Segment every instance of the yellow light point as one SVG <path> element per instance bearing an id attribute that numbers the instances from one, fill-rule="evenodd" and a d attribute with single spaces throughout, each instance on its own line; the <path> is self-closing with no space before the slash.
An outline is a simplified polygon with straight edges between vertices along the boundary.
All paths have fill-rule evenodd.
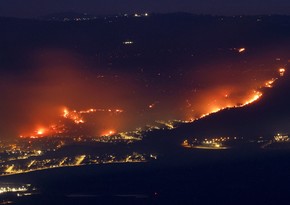
<path id="1" fill-rule="evenodd" d="M 36 131 L 37 135 L 43 135 L 44 134 L 44 130 L 42 129 L 40 129 Z"/>
<path id="2" fill-rule="evenodd" d="M 5 171 L 7 173 L 12 173 L 13 171 L 14 165 L 12 165 L 8 167 Z"/>
<path id="3" fill-rule="evenodd" d="M 238 51 L 240 53 L 247 51 L 246 50 L 246 48 L 239 48 Z"/>
<path id="4" fill-rule="evenodd" d="M 155 103 L 153 103 L 148 106 L 150 109 L 151 109 L 155 107 Z"/>
<path id="5" fill-rule="evenodd" d="M 80 155 L 82 156 L 77 156 L 76 159 L 75 166 L 79 166 L 83 161 L 86 157 L 86 155 Z"/>
<path id="6" fill-rule="evenodd" d="M 285 68 L 280 68 L 279 71 L 279 73 L 281 77 L 285 75 L 284 74 L 286 70 Z"/>
<path id="7" fill-rule="evenodd" d="M 188 140 L 184 140 L 181 145 L 182 146 L 186 148 L 191 148 L 190 144 L 189 144 Z"/>

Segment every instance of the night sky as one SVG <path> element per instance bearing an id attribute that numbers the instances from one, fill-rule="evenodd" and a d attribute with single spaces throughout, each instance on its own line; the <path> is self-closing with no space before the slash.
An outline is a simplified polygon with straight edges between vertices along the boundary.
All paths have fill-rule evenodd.
<path id="1" fill-rule="evenodd" d="M 244 14 L 290 14 L 290 0 L 0 0 L 0 16 L 31 17 L 41 16 L 53 13 L 68 11 L 81 12 L 85 12 L 98 15 L 123 13 L 144 12 L 157 12 L 161 13 L 174 12 L 189 12 L 197 14 L 237 15 Z"/>

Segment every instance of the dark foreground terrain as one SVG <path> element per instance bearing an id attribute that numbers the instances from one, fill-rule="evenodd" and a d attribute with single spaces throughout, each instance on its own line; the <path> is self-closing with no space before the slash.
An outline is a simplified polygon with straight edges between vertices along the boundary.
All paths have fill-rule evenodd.
<path id="1" fill-rule="evenodd" d="M 235 150 L 210 151 L 206 150 L 187 150 L 178 153 L 174 153 L 168 158 L 149 163 L 87 166 L 72 168 L 63 168 L 1 178 L 1 182 L 18 183 L 30 183 L 38 189 L 35 195 L 22 197 L 10 196 L 0 196 L 4 200 L 10 200 L 17 204 L 129 204 L 251 204 L 289 204 L 290 180 L 289 172 L 290 168 L 290 151 L 272 150 L 249 151 Z M 172 164 L 170 157 L 181 157 L 180 162 Z"/>

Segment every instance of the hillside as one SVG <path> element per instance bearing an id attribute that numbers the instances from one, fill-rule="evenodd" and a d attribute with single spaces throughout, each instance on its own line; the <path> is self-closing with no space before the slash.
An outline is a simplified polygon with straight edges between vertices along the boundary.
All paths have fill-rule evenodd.
<path id="1" fill-rule="evenodd" d="M 289 93 L 290 87 L 290 75 L 287 71 L 284 76 L 278 80 L 276 82 L 273 88 L 265 90 L 263 97 L 259 100 L 245 107 L 229 109 L 224 110 L 189 124 L 183 124 L 175 131 L 180 134 L 192 133 L 193 136 L 221 136 L 219 135 L 250 137 L 263 135 L 264 136 L 272 135 L 279 132 L 286 133 L 290 133 L 290 112 L 289 108 L 290 102 L 290 97 Z"/>

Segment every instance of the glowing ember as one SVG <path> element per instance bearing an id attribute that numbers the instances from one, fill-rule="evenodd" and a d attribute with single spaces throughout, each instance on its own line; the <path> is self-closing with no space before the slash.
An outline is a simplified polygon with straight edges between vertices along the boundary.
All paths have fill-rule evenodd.
<path id="1" fill-rule="evenodd" d="M 246 48 L 239 48 L 238 51 L 240 53 L 247 51 L 246 50 Z"/>
<path id="2" fill-rule="evenodd" d="M 41 130 L 36 131 L 37 135 L 43 135 L 44 134 L 44 130 L 43 129 L 39 129 Z"/>
<path id="3" fill-rule="evenodd" d="M 63 117 L 66 118 L 68 117 L 69 113 L 70 112 L 66 109 L 64 109 L 63 113 Z"/>
<path id="4" fill-rule="evenodd" d="M 116 131 L 112 130 L 110 130 L 105 132 L 101 135 L 104 136 L 110 136 L 116 133 Z"/>
<path id="5" fill-rule="evenodd" d="M 147 108 L 152 109 L 156 107 L 156 106 L 159 102 L 157 101 L 153 103 L 147 106 L 149 107 Z"/>
<path id="6" fill-rule="evenodd" d="M 90 110 L 83 111 L 79 111 L 79 113 L 83 114 L 87 114 L 96 112 L 98 110 L 94 109 L 88 109 Z"/>
<path id="7" fill-rule="evenodd" d="M 273 79 L 269 81 L 268 80 L 265 84 L 265 87 L 272 88 L 274 83 L 277 79 L 276 77 L 275 79 Z"/>
<path id="8" fill-rule="evenodd" d="M 279 71 L 279 73 L 281 77 L 284 76 L 286 69 L 284 68 L 280 68 Z"/>

